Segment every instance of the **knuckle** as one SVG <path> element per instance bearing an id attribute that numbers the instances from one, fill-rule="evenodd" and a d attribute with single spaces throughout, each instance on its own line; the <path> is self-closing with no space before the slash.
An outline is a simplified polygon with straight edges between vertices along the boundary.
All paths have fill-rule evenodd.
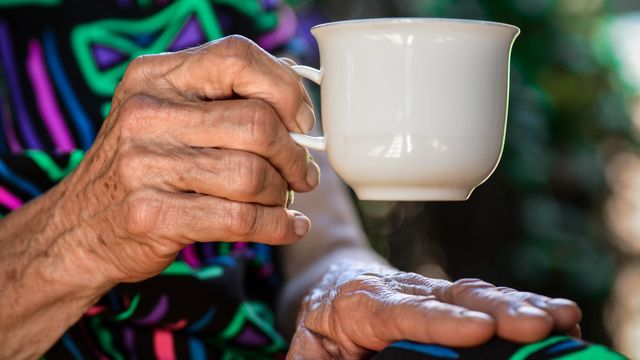
<path id="1" fill-rule="evenodd" d="M 119 121 L 122 129 L 123 135 L 128 136 L 140 133 L 148 122 L 144 120 L 157 117 L 162 104 L 158 100 L 151 96 L 143 93 L 136 93 L 126 99 L 121 106 Z"/>
<path id="2" fill-rule="evenodd" d="M 254 45 L 252 41 L 245 37 L 241 35 L 233 34 L 235 35 L 230 35 L 223 38 L 219 41 L 217 43 L 222 46 L 227 50 L 232 53 L 245 53 L 250 47 Z"/>
<path id="3" fill-rule="evenodd" d="M 290 234 L 290 227 L 287 216 L 280 216 L 274 220 L 274 225 L 271 231 L 271 235 L 277 244 L 286 244 L 291 243 L 293 239 L 289 236 Z"/>
<path id="4" fill-rule="evenodd" d="M 307 172 L 309 168 L 310 155 L 308 150 L 302 146 L 296 145 L 295 149 L 293 153 L 290 157 L 288 167 L 294 174 L 298 174 L 299 179 L 303 179 L 300 183 L 305 187 L 301 190 L 309 190 L 306 180 Z"/>
<path id="5" fill-rule="evenodd" d="M 398 273 L 393 275 L 392 278 L 398 281 L 413 284 L 419 284 L 423 282 L 425 278 L 421 275 L 416 273 L 410 272 L 400 272 Z"/>
<path id="6" fill-rule="evenodd" d="M 139 81 L 148 77 L 149 66 L 149 62 L 154 58 L 154 55 L 142 55 L 135 58 L 128 64 L 123 77 L 122 83 L 127 84 L 134 84 Z"/>
<path id="7" fill-rule="evenodd" d="M 380 290 L 359 286 L 353 283 L 349 284 L 348 283 L 340 286 L 336 289 L 334 299 L 332 303 L 332 308 L 338 313 L 348 313 L 354 311 L 354 309 L 367 309 L 368 312 L 372 314 L 378 314 L 385 306 L 387 298 Z"/>
<path id="8" fill-rule="evenodd" d="M 245 107 L 246 117 L 245 128 L 243 133 L 247 135 L 250 142 L 263 151 L 270 151 L 276 145 L 279 133 L 277 118 L 275 111 L 269 104 L 264 101 L 255 99 L 245 101 Z"/>
<path id="9" fill-rule="evenodd" d="M 156 229 L 159 224 L 159 217 L 163 210 L 164 204 L 157 195 L 151 190 L 130 193 L 125 199 L 124 214 L 124 218 L 123 225 L 126 232 L 135 236 L 142 236 L 150 234 Z"/>
<path id="10" fill-rule="evenodd" d="M 237 184 L 240 194 L 248 198 L 254 198 L 262 192 L 264 188 L 268 170 L 266 161 L 263 160 L 257 156 L 246 154 L 240 157 L 240 163 L 238 167 Z"/>
<path id="11" fill-rule="evenodd" d="M 368 293 L 372 293 L 377 292 L 381 290 L 384 284 L 382 280 L 379 276 L 372 274 L 359 274 L 339 286 L 339 291 L 346 295 L 361 293 L 361 292 Z"/>
<path id="12" fill-rule="evenodd" d="M 467 279 L 461 279 L 456 281 L 447 289 L 446 293 L 447 299 L 463 298 L 473 294 L 477 291 L 481 289 L 491 288 L 494 286 L 489 283 L 482 280 L 473 278 Z"/>
<path id="13" fill-rule="evenodd" d="M 230 35 L 214 43 L 213 49 L 222 55 L 227 61 L 230 67 L 236 66 L 241 69 L 247 66 L 251 61 L 251 56 L 252 50 L 256 45 L 250 40 L 240 35 Z"/>
<path id="14" fill-rule="evenodd" d="M 226 212 L 227 214 L 227 227 L 231 234 L 236 237 L 238 241 L 245 240 L 254 233 L 257 223 L 257 210 L 255 206 L 251 204 L 234 202 L 229 202 L 229 206 Z"/>
<path id="15" fill-rule="evenodd" d="M 119 153 L 115 169 L 117 172 L 118 179 L 129 189 L 136 188 L 142 180 L 141 177 L 148 167 L 154 160 L 152 154 L 148 151 L 138 146 L 130 145 L 124 145 L 119 148 Z"/>

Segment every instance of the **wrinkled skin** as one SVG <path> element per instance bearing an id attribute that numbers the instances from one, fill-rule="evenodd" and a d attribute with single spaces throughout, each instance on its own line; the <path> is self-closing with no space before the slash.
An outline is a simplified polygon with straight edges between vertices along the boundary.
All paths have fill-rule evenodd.
<path id="1" fill-rule="evenodd" d="M 291 191 L 305 192 L 314 189 L 319 181 L 319 169 L 306 150 L 293 142 L 287 132 L 308 132 L 313 126 L 314 116 L 310 99 L 289 61 L 274 58 L 243 37 L 233 36 L 180 52 L 139 57 L 131 63 L 114 95 L 111 110 L 94 143 L 77 169 L 53 189 L 2 219 L 0 286 L 0 333 L 12 333 L 12 337 L 0 337 L 0 358 L 38 358 L 103 294 L 118 283 L 140 281 L 162 272 L 185 245 L 205 241 L 253 241 L 275 245 L 295 243 L 309 231 L 310 221 L 304 214 L 287 209 Z M 575 304 L 565 300 L 550 300 L 538 295 L 497 288 L 479 281 L 461 281 L 453 284 L 382 268 L 373 268 L 345 262 L 332 267 L 304 301 L 288 359 L 361 359 L 395 340 L 404 339 L 453 345 L 471 345 L 483 342 L 495 334 L 520 341 L 534 341 L 544 336 L 553 328 L 576 332 L 580 313 Z"/>
<path id="2" fill-rule="evenodd" d="M 482 344 L 495 335 L 518 342 L 531 342 L 544 339 L 553 329 L 579 337 L 580 310 L 574 302 L 563 299 L 552 299 L 541 295 L 497 287 L 477 279 L 465 279 L 454 282 L 426 278 L 417 274 L 344 262 L 331 267 L 318 286 L 305 297 L 298 319 L 298 324 L 287 359 L 291 360 L 308 359 L 320 360 L 339 359 L 352 360 L 369 358 L 374 352 L 382 349 L 394 341 L 403 340 L 463 347 Z"/>
<path id="3" fill-rule="evenodd" d="M 293 190 L 300 192 L 311 191 L 319 182 L 319 169 L 304 148 L 294 143 L 288 135 L 288 131 L 305 132 L 313 126 L 314 116 L 310 100 L 299 78 L 285 60 L 274 58 L 245 38 L 234 36 L 176 53 L 138 57 L 130 64 L 113 97 L 112 109 L 101 129 L 95 143 L 78 169 L 61 184 L 64 194 L 60 201 L 59 221 L 66 230 L 76 233 L 74 246 L 84 253 L 76 258 L 92 277 L 111 283 L 139 281 L 157 274 L 169 265 L 184 246 L 199 241 L 253 241 L 270 244 L 288 244 L 298 240 L 309 230 L 310 220 L 301 213 L 285 209 Z"/>

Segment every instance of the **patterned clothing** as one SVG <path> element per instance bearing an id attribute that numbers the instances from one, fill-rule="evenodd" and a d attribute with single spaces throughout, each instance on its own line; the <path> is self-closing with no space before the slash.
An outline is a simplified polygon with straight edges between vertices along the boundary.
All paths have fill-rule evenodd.
<path id="1" fill-rule="evenodd" d="M 293 11 L 275 0 L 46 0 L 0 0 L 0 217 L 51 188 L 79 164 L 109 110 L 110 98 L 129 61 L 140 54 L 179 50 L 233 33 L 244 34 L 269 51 L 285 47 L 290 53 L 306 47 L 305 40 L 293 38 L 297 30 Z M 205 243 L 190 246 L 181 251 L 176 261 L 160 275 L 139 283 L 118 285 L 105 296 L 44 355 L 45 359 L 155 359 L 276 359 L 285 357 L 286 341 L 274 328 L 273 304 L 279 281 L 274 251 L 267 245 L 235 243 Z M 600 346 L 592 346 L 569 337 L 552 337 L 541 342 L 524 346 L 497 339 L 483 346 L 469 349 L 456 349 L 403 341 L 392 345 L 375 356 L 375 360 L 406 359 L 617 359 L 621 357 Z"/>
<path id="2" fill-rule="evenodd" d="M 462 360 L 499 360 L 503 359 L 516 360 L 624 360 L 624 357 L 600 345 L 590 344 L 581 340 L 565 336 L 552 336 L 539 342 L 524 345 L 496 338 L 481 346 L 469 348 L 450 348 L 437 345 L 421 344 L 408 341 L 396 342 L 374 356 L 372 360 L 447 360 L 451 359 Z"/>
<path id="3" fill-rule="evenodd" d="M 0 215 L 10 212 L 53 186 L 77 166 L 92 143 L 102 120 L 108 112 L 111 96 L 129 61 L 140 54 L 179 50 L 233 33 L 241 34 L 253 39 L 268 51 L 284 47 L 296 32 L 296 21 L 291 9 L 279 5 L 279 1 L 237 0 L 107 0 L 1 0 L 0 5 L 0 195 Z M 184 248 L 174 263 L 159 276 L 137 284 L 123 284 L 116 287 L 87 312 L 80 322 L 71 328 L 45 356 L 49 359 L 111 358 L 116 359 L 184 358 L 199 359 L 277 358 L 283 354 L 287 342 L 275 331 L 272 308 L 278 284 L 272 249 L 262 244 L 203 243 Z"/>

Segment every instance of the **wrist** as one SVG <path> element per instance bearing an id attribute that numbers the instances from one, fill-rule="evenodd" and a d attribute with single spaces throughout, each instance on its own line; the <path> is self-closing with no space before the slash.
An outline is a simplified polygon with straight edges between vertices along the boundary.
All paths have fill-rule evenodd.
<path id="1" fill-rule="evenodd" d="M 16 284 L 23 286 L 27 284 L 33 288 L 48 292 L 52 295 L 71 299 L 90 306 L 115 284 L 102 276 L 98 268 L 98 262 L 92 261 L 91 256 L 87 256 L 84 244 L 93 234 L 80 220 L 79 212 L 71 210 L 64 198 L 69 194 L 63 182 L 8 216 L 2 223 L 3 235 L 0 240 L 6 249 L 5 256 L 1 257 L 7 270 L 15 275 Z"/>
<path id="2" fill-rule="evenodd" d="M 297 324 L 297 319 L 304 297 L 314 290 L 323 288 L 328 289 L 362 272 L 385 271 L 397 271 L 381 257 L 370 249 L 357 246 L 351 247 L 342 247 L 327 253 L 316 261 L 311 264 L 303 271 L 293 276 L 287 277 L 285 285 L 281 291 L 278 301 L 276 314 L 279 326 L 285 335 L 292 335 Z"/>

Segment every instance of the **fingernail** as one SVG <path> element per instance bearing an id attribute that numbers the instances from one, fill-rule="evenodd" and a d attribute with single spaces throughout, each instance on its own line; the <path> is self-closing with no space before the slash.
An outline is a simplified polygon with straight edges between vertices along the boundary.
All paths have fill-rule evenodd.
<path id="1" fill-rule="evenodd" d="M 535 307 L 529 306 L 521 306 L 516 309 L 516 312 L 521 315 L 533 317 L 533 316 L 537 317 L 544 316 L 548 316 L 548 314 L 544 311 Z"/>
<path id="2" fill-rule="evenodd" d="M 310 221 L 306 216 L 301 213 L 296 212 L 294 216 L 294 231 L 299 237 L 303 237 L 304 236 L 309 232 L 310 228 Z"/>
<path id="3" fill-rule="evenodd" d="M 549 306 L 556 307 L 560 307 L 577 306 L 577 304 L 571 300 L 559 298 L 553 298 L 555 299 L 551 299 L 546 302 Z"/>
<path id="4" fill-rule="evenodd" d="M 298 125 L 303 132 L 304 133 L 308 133 L 313 128 L 315 121 L 315 116 L 311 107 L 305 102 L 303 102 L 298 111 L 296 119 Z"/>
<path id="5" fill-rule="evenodd" d="M 464 311 L 463 314 L 464 317 L 469 318 L 473 320 L 492 321 L 493 321 L 493 318 L 489 315 L 485 313 L 474 311 Z"/>
<path id="6" fill-rule="evenodd" d="M 306 180 L 309 185 L 314 188 L 319 184 L 320 178 L 320 170 L 318 165 L 310 158 L 308 162 L 308 164 Z"/>

